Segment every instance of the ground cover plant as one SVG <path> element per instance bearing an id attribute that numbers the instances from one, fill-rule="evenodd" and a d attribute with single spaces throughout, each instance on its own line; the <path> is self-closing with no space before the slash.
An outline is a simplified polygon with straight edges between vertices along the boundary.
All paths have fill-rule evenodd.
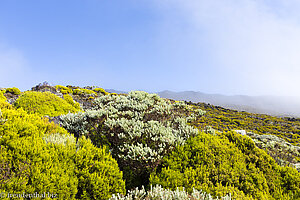
<path id="1" fill-rule="evenodd" d="M 48 84 L 33 87 L 34 91 L 21 93 L 21 95 L 3 95 L 5 90 L 0 91 L 0 175 L 0 192 L 30 192 L 48 190 L 63 194 L 60 199 L 218 199 L 300 199 L 300 180 L 298 171 L 285 165 L 298 162 L 297 144 L 299 127 L 299 120 L 290 118 L 280 118 L 235 111 L 206 104 L 194 104 L 160 98 L 159 96 L 140 91 L 133 91 L 128 94 L 110 94 L 101 88 L 91 87 L 58 86 L 53 87 Z M 47 120 L 53 104 L 60 106 L 66 104 L 77 110 L 72 113 L 69 108 L 53 114 L 56 124 Z M 237 135 L 233 130 L 245 130 L 248 136 Z M 281 159 L 285 159 L 283 166 L 276 164 Z M 44 105 L 45 98 L 38 98 L 41 94 L 47 96 Z M 12 98 L 19 98 L 12 106 Z M 267 153 L 280 159 L 273 160 Z M 23 98 L 28 93 L 33 96 Z M 21 101 L 25 106 L 17 106 Z"/>

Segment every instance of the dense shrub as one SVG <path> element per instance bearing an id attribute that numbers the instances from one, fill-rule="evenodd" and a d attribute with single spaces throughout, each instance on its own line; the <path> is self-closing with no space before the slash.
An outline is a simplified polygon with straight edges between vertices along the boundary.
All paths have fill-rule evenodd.
<path id="1" fill-rule="evenodd" d="M 74 113 L 75 112 L 79 111 L 79 108 L 72 105 L 65 100 L 49 92 L 40 92 L 30 91 L 23 94 L 15 101 L 14 106 L 17 108 L 22 108 L 29 113 L 36 113 L 40 115 L 46 115 L 51 117 L 69 113 L 70 112 Z"/>
<path id="2" fill-rule="evenodd" d="M 96 88 L 92 90 L 98 93 L 105 94 L 103 95 L 107 95 L 110 93 L 106 92 L 103 88 Z"/>
<path id="3" fill-rule="evenodd" d="M 63 94 L 72 94 L 73 92 L 74 91 L 70 88 L 60 85 L 56 85 L 55 88 L 60 92 Z"/>
<path id="4" fill-rule="evenodd" d="M 2 116 L 0 117 L 3 121 L 0 125 L 0 193 L 24 193 L 28 194 L 48 192 L 58 194 L 59 199 L 75 199 L 75 197 L 82 199 L 109 199 L 113 193 L 125 193 L 125 184 L 122 178 L 122 174 L 119 170 L 117 163 L 104 148 L 98 148 L 92 145 L 91 141 L 84 138 L 80 139 L 76 145 L 75 138 L 67 133 L 67 131 L 61 127 L 49 122 L 35 114 L 27 114 L 24 110 L 6 109 L 2 109 Z"/>
<path id="5" fill-rule="evenodd" d="M 18 88 L 14 87 L 12 88 L 6 88 L 6 93 L 10 93 L 16 95 L 20 95 L 21 93 L 21 92 Z"/>
<path id="6" fill-rule="evenodd" d="M 151 184 L 159 184 L 166 188 L 175 189 L 178 187 L 185 187 L 188 192 L 192 192 L 193 188 L 213 194 L 215 196 L 223 196 L 231 192 L 233 198 L 242 199 L 296 199 L 300 198 L 300 175 L 295 169 L 287 167 L 283 168 L 276 164 L 274 160 L 262 150 L 258 149 L 250 138 L 230 132 L 223 135 L 215 136 L 204 133 L 199 134 L 197 137 L 189 139 L 184 146 L 179 146 L 168 156 L 164 158 L 162 164 L 155 173 L 151 174 L 150 180 Z"/>
<path id="7" fill-rule="evenodd" d="M 173 191 L 169 189 L 165 189 L 158 185 L 152 187 L 152 184 L 149 190 L 147 192 L 143 186 L 141 189 L 135 188 L 137 189 L 128 191 L 126 196 L 119 194 L 114 194 L 110 200 L 134 200 L 138 199 L 157 200 L 169 200 L 173 199 L 180 200 L 213 200 L 212 196 L 209 194 L 193 189 L 193 193 L 189 194 L 184 190 L 184 188 L 181 190 L 177 188 L 177 189 Z M 225 197 L 221 197 L 220 199 L 225 200 L 231 200 L 231 199 L 230 195 L 226 195 Z"/>
<path id="8" fill-rule="evenodd" d="M 78 109 L 80 109 L 80 104 L 77 102 L 73 100 L 72 96 L 68 95 L 70 94 L 67 94 L 63 95 L 64 100 L 65 100 L 71 105 L 75 108 Z"/>
<path id="9" fill-rule="evenodd" d="M 87 89 L 79 88 L 73 90 L 73 94 L 77 95 L 88 96 L 97 96 L 97 93 L 95 91 Z"/>
<path id="10" fill-rule="evenodd" d="M 5 101 L 0 101 L 0 109 L 4 109 L 4 108 L 8 109 L 12 109 L 13 108 L 12 105 Z"/>
<path id="11" fill-rule="evenodd" d="M 7 103 L 6 100 L 7 100 L 5 96 L 2 94 L 6 91 L 1 91 L 0 89 L 0 109 L 7 108 L 12 108 L 11 104 Z"/>
<path id="12" fill-rule="evenodd" d="M 2 116 L 5 121 L 0 127 L 0 165 L 5 169 L 0 172 L 2 178 L 0 184 L 0 192 L 19 193 L 26 193 L 30 194 L 47 192 L 59 194 L 60 198 L 69 199 L 74 197 L 77 192 L 77 178 L 75 174 L 75 165 L 72 159 L 76 151 L 74 145 L 57 145 L 45 143 L 42 137 L 45 134 L 57 133 L 64 134 L 68 133 L 62 128 L 56 125 L 50 123 L 36 115 L 28 115 L 25 111 L 10 109 L 2 109 Z"/>
<path id="13" fill-rule="evenodd" d="M 187 124 L 190 121 L 194 120 L 195 117 L 203 114 L 202 110 L 194 110 L 193 107 L 186 105 L 182 102 L 171 103 L 170 101 L 161 98 L 157 95 L 139 91 L 131 92 L 126 96 L 105 95 L 95 99 L 93 110 L 88 110 L 84 113 L 68 114 L 62 117 L 61 125 L 74 134 L 78 136 L 84 134 L 91 138 L 94 143 L 99 146 L 104 145 L 109 145 L 113 155 L 118 161 L 120 167 L 124 172 L 127 182 L 127 188 L 131 188 L 143 184 L 147 184 L 149 174 L 159 163 L 164 155 L 171 151 L 175 146 L 183 144 L 191 136 L 197 135 L 198 131 Z"/>
<path id="14" fill-rule="evenodd" d="M 11 104 L 7 103 L 6 100 L 7 100 L 5 96 L 2 94 L 6 91 L 1 91 L 0 89 L 0 110 L 4 108 L 12 108 Z"/>
<path id="15" fill-rule="evenodd" d="M 0 89 L 0 102 L 3 102 L 7 100 L 5 96 L 4 96 L 2 91 Z"/>
<path id="16" fill-rule="evenodd" d="M 78 146 L 79 150 L 76 154 L 75 162 L 77 167 L 76 173 L 79 181 L 78 190 L 76 197 L 79 199 L 106 199 L 110 198 L 112 194 L 117 193 L 125 194 L 125 183 L 122 179 L 122 174 L 119 170 L 117 162 L 107 153 L 105 148 L 98 148 L 93 145 L 90 140 L 86 140 L 84 137 L 79 139 Z"/>

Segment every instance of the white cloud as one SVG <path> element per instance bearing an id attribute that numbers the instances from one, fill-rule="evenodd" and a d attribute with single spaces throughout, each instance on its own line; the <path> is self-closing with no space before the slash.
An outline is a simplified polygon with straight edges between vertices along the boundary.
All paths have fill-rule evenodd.
<path id="1" fill-rule="evenodd" d="M 184 17 L 189 24 L 190 30 L 194 32 L 193 39 L 197 44 L 197 40 L 201 41 L 205 40 L 207 44 L 206 48 L 210 48 L 210 62 L 213 68 L 225 74 L 230 79 L 235 79 L 238 84 L 234 86 L 239 89 L 228 89 L 229 92 L 237 91 L 238 93 L 251 94 L 259 94 L 300 95 L 299 89 L 300 81 L 299 74 L 300 76 L 300 14 L 298 13 L 300 6 L 299 1 L 272 0 L 214 0 L 210 1 L 202 0 L 160 0 L 157 4 L 163 9 L 168 12 L 180 12 L 180 16 Z M 204 48 L 199 45 L 198 48 Z M 196 35 L 200 35 L 198 39 Z"/>

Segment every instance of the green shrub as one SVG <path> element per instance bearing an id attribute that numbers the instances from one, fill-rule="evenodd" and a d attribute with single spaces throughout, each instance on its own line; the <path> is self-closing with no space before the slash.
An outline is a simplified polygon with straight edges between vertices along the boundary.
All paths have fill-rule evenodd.
<path id="1" fill-rule="evenodd" d="M 91 141 L 81 137 L 77 145 L 74 137 L 68 134 L 66 130 L 59 126 L 49 122 L 45 119 L 35 114 L 28 114 L 21 109 L 17 110 L 13 109 L 2 109 L 2 118 L 5 122 L 0 125 L 0 193 L 6 194 L 11 193 L 28 194 L 48 192 L 58 194 L 59 199 L 75 199 L 76 196 L 79 199 L 109 199 L 113 193 L 125 193 L 125 184 L 122 178 L 122 173 L 119 169 L 117 163 L 104 148 L 98 148 L 92 145 Z"/>
<path id="2" fill-rule="evenodd" d="M 12 88 L 8 88 L 6 89 L 6 93 L 10 93 L 16 95 L 20 95 L 21 93 L 21 92 L 18 88 L 14 87 Z"/>
<path id="3" fill-rule="evenodd" d="M 80 106 L 81 105 L 77 102 L 73 100 L 72 96 L 68 95 L 70 94 L 66 94 L 64 95 L 63 96 L 64 100 L 65 100 L 71 105 L 75 108 L 77 109 L 81 109 Z"/>
<path id="4" fill-rule="evenodd" d="M 70 114 L 61 117 L 61 125 L 78 137 L 83 134 L 91 138 L 94 144 L 98 146 L 106 145 L 110 147 L 113 156 L 117 159 L 127 181 L 127 188 L 132 188 L 143 184 L 147 184 L 149 174 L 158 164 L 164 155 L 171 151 L 176 145 L 183 144 L 191 136 L 195 135 L 199 132 L 187 124 L 196 117 L 193 113 L 193 108 L 186 105 L 182 102 L 172 104 L 170 101 L 161 98 L 154 94 L 149 94 L 145 92 L 131 92 L 126 96 L 105 95 L 94 100 L 94 110 L 88 110 L 84 113 Z M 199 116 L 203 112 L 198 112 Z"/>
<path id="5" fill-rule="evenodd" d="M 57 90 L 63 94 L 72 94 L 73 92 L 74 91 L 70 88 L 60 85 L 57 85 L 55 86 L 56 90 Z"/>
<path id="6" fill-rule="evenodd" d="M 11 104 L 7 103 L 6 100 L 7 100 L 5 96 L 2 94 L 6 91 L 1 91 L 0 89 L 0 109 L 7 108 L 12 108 Z"/>
<path id="7" fill-rule="evenodd" d="M 92 90 L 98 93 L 105 94 L 103 95 L 107 95 L 110 93 L 106 92 L 103 88 L 96 88 Z"/>
<path id="8" fill-rule="evenodd" d="M 40 92 L 30 91 L 23 94 L 15 101 L 14 106 L 17 108 L 22 108 L 29 113 L 37 113 L 37 114 L 45 116 L 46 115 L 51 117 L 69 113 L 69 112 L 74 113 L 79 111 L 79 108 L 74 106 L 70 104 L 65 100 L 49 92 Z"/>
<path id="9" fill-rule="evenodd" d="M 169 188 L 173 190 L 179 187 L 185 187 L 188 192 L 192 192 L 193 188 L 207 192 L 215 196 L 223 196 L 230 193 L 233 198 L 242 199 L 295 199 L 300 198 L 300 175 L 294 168 L 283 168 L 277 165 L 273 159 L 265 152 L 257 148 L 250 138 L 241 136 L 231 132 L 224 135 L 214 136 L 204 133 L 199 134 L 197 137 L 189 139 L 184 146 L 179 146 L 168 156 L 163 159 L 162 165 L 158 167 L 155 173 L 151 174 L 150 179 L 151 184 L 160 184 L 165 188 Z"/>
<path id="10" fill-rule="evenodd" d="M 0 91 L 0 109 L 5 109 L 3 108 L 10 109 L 12 108 L 12 105 L 5 101 L 7 100 L 5 96 L 2 94 L 6 91 Z"/>
<path id="11" fill-rule="evenodd" d="M 73 90 L 73 94 L 77 95 L 88 96 L 97 96 L 97 93 L 95 91 L 87 89 L 78 88 Z"/>
<path id="12" fill-rule="evenodd" d="M 106 199 L 110 198 L 112 194 L 117 193 L 125 194 L 125 183 L 122 179 L 122 174 L 119 170 L 117 162 L 107 153 L 105 148 L 97 148 L 92 144 L 90 140 L 86 140 L 84 137 L 79 139 L 78 145 L 79 149 L 76 155 L 75 162 L 77 166 L 77 170 L 76 171 L 79 182 L 78 188 L 78 192 L 76 196 L 79 199 Z"/>
<path id="13" fill-rule="evenodd" d="M 5 96 L 4 96 L 2 91 L 0 91 L 0 102 L 5 102 L 7 100 Z"/>
<path id="14" fill-rule="evenodd" d="M 10 109 L 2 109 L 3 114 L 4 124 L 0 126 L 0 163 L 5 169 L 0 171 L 0 192 L 11 193 L 28 193 L 28 194 L 47 192 L 59 194 L 60 199 L 70 199 L 74 198 L 77 191 L 77 178 L 75 172 L 75 165 L 72 161 L 76 151 L 75 145 L 57 145 L 45 143 L 42 137 L 45 134 L 50 134 L 54 133 L 67 134 L 66 130 L 52 123 L 50 123 L 36 115 L 28 115 L 25 111 Z"/>
<path id="15" fill-rule="evenodd" d="M 4 109 L 4 108 L 8 109 L 12 109 L 13 108 L 12 105 L 7 102 L 3 101 L 0 101 L 0 109 Z"/>

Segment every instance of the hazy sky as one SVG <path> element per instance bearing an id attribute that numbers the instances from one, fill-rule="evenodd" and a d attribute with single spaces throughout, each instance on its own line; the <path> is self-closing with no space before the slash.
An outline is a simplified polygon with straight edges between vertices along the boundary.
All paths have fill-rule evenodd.
<path id="1" fill-rule="evenodd" d="M 73 85 L 93 85 L 121 90 L 144 90 L 150 92 L 165 90 L 179 91 L 188 90 L 200 91 L 208 93 L 257 95 L 300 95 L 300 1 L 295 0 L 159 0 L 6 0 L 0 0 L 0 87 L 16 86 L 24 90 L 46 80 L 52 84 Z"/>

